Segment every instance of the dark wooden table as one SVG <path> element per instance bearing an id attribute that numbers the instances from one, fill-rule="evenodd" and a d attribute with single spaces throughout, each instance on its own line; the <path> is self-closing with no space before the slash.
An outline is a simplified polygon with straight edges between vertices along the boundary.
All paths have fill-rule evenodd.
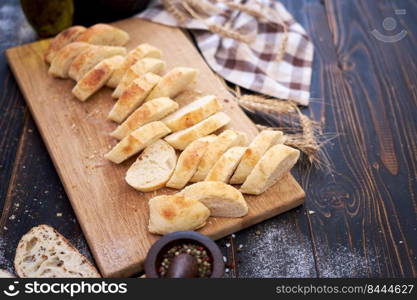
<path id="1" fill-rule="evenodd" d="M 339 136 L 325 147 L 333 164 L 333 171 L 329 173 L 314 169 L 299 168 L 293 172 L 307 193 L 306 203 L 301 207 L 219 241 L 228 260 L 229 268 L 228 276 L 235 277 L 417 277 L 417 40 L 417 2 L 413 0 L 394 1 L 328 0 L 284 0 L 286 7 L 307 30 L 315 45 L 316 54 L 314 64 L 312 89 L 313 103 L 304 111 L 322 124 L 325 132 Z M 51 224 L 71 240 L 80 251 L 91 258 L 87 245 L 59 179 L 5 59 L 3 51 L 7 48 L 34 40 L 35 36 L 24 18 L 16 0 L 3 0 L 0 4 L 0 183 L 0 204 L 3 208 L 0 221 L 0 268 L 11 270 L 15 248 L 20 237 L 33 226 L 44 223 Z M 387 37 L 406 30 L 407 36 L 394 43 L 381 42 L 370 33 L 375 29 Z M 387 30 L 389 24 L 388 17 L 393 17 L 398 23 L 393 31 Z M 268 121 L 257 116 L 256 121 Z"/>

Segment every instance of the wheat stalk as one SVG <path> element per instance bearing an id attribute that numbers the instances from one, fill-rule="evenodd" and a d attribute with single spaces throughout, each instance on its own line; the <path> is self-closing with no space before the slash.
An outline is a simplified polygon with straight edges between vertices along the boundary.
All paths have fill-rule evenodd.
<path id="1" fill-rule="evenodd" d="M 176 1 L 172 0 L 161 0 L 165 10 L 175 17 L 179 23 L 184 23 L 187 19 L 188 18 L 186 14 L 179 9 L 176 5 Z"/>

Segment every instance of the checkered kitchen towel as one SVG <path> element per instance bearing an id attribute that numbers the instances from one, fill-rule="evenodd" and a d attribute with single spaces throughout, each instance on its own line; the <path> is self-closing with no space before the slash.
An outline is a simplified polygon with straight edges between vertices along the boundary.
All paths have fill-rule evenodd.
<path id="1" fill-rule="evenodd" d="M 231 2 L 242 4 L 248 7 L 258 8 L 268 12 L 269 22 L 258 18 L 249 13 L 233 10 L 225 4 L 214 0 L 210 0 L 210 4 L 215 2 L 216 14 L 210 15 L 204 20 L 190 18 L 180 24 L 177 18 L 165 10 L 161 0 L 157 0 L 145 11 L 137 16 L 159 23 L 171 26 L 181 26 L 191 30 L 204 57 L 212 69 L 228 81 L 252 91 L 281 99 L 293 100 L 302 105 L 308 105 L 310 96 L 309 92 L 312 72 L 313 46 L 301 25 L 297 23 L 281 3 L 273 0 L 250 0 L 242 2 L 239 0 Z M 207 30 L 208 24 L 219 24 L 224 25 L 237 32 L 254 37 L 251 41 L 247 43 L 215 34 Z M 283 41 L 287 37 L 286 47 L 282 49 Z M 282 23 L 286 25 L 288 34 L 284 33 L 284 27 Z M 184 15 L 188 12 L 184 10 Z"/>

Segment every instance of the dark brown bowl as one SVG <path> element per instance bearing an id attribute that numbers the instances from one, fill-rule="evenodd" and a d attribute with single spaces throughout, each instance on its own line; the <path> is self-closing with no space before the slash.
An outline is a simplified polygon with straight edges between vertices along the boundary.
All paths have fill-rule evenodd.
<path id="1" fill-rule="evenodd" d="M 151 247 L 146 258 L 144 267 L 147 278 L 160 278 L 157 269 L 161 262 L 163 254 L 175 245 L 181 243 L 190 243 L 201 244 L 207 250 L 213 261 L 212 265 L 213 267 L 210 278 L 221 278 L 224 273 L 224 265 L 223 256 L 219 248 L 213 240 L 204 235 L 191 231 L 179 231 L 164 236 Z"/>

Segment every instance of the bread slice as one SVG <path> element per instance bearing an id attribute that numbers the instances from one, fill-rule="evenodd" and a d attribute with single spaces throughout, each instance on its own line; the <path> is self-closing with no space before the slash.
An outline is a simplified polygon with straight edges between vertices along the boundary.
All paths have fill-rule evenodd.
<path id="1" fill-rule="evenodd" d="M 210 134 L 214 132 L 220 128 L 226 125 L 230 122 L 230 117 L 223 112 L 219 112 L 206 119 L 188 128 L 174 133 L 166 137 L 165 140 L 169 143 L 175 148 L 181 150 L 185 149 L 190 143 L 197 139 Z"/>
<path id="2" fill-rule="evenodd" d="M 204 181 L 218 181 L 222 182 L 227 183 L 229 182 L 231 177 L 235 171 L 243 155 L 247 148 L 248 147 L 232 147 L 224 153 L 209 171 Z"/>
<path id="3" fill-rule="evenodd" d="M 162 120 L 173 132 L 179 131 L 187 128 L 192 126 L 214 114 L 217 112 L 221 111 L 223 107 L 216 97 L 217 96 L 209 95 L 200 98 L 186 105 L 174 113 L 168 116 Z"/>
<path id="4" fill-rule="evenodd" d="M 120 67 L 115 71 L 107 84 L 109 87 L 114 88 L 119 84 L 123 76 L 128 69 L 139 60 L 146 57 L 160 58 L 162 54 L 161 50 L 151 45 L 147 44 L 141 44 L 132 50 L 128 53 L 124 62 Z"/>
<path id="5" fill-rule="evenodd" d="M 125 179 L 127 183 L 138 191 L 145 192 L 153 191 L 164 187 L 171 176 L 176 165 L 177 160 L 177 156 L 174 148 L 164 141 L 163 140 L 159 140 L 145 148 L 136 161 L 127 171 Z"/>
<path id="6" fill-rule="evenodd" d="M 194 141 L 188 146 L 185 149 L 180 155 L 176 166 L 173 174 L 167 183 L 166 186 L 171 188 L 180 189 L 184 187 L 190 180 L 197 169 L 197 168 L 202 156 L 203 156 L 211 142 L 213 142 L 216 138 L 215 134 L 210 136 L 204 137 Z"/>
<path id="7" fill-rule="evenodd" d="M 265 130 L 258 134 L 246 150 L 242 157 L 240 162 L 234 174 L 230 180 L 230 184 L 240 184 L 244 182 L 249 174 L 255 166 L 264 153 L 272 146 L 283 142 L 283 134 L 281 131 Z"/>
<path id="8" fill-rule="evenodd" d="M 248 212 L 248 206 L 241 192 L 232 186 L 222 182 L 210 181 L 206 181 L 193 184 L 183 189 L 179 194 L 191 199 L 197 200 L 203 203 L 210 211 L 210 215 L 214 217 L 227 217 L 232 218 L 245 216 Z"/>
<path id="9" fill-rule="evenodd" d="M 80 34 L 86 30 L 87 29 L 83 26 L 73 26 L 64 30 L 54 37 L 50 44 L 49 45 L 48 49 L 46 52 L 45 56 L 45 60 L 47 63 L 51 63 L 58 51 L 62 48 L 70 43 L 72 43 Z"/>
<path id="10" fill-rule="evenodd" d="M 97 91 L 104 86 L 107 81 L 110 77 L 113 71 L 123 62 L 124 58 L 123 56 L 114 56 L 109 58 L 105 59 L 99 63 L 84 75 L 78 82 L 73 89 L 72 92 L 79 100 L 84 101 Z"/>
<path id="11" fill-rule="evenodd" d="M 173 98 L 181 92 L 186 89 L 186 87 L 192 83 L 196 77 L 199 72 L 195 69 L 183 67 L 176 67 L 163 76 L 161 80 L 151 93 L 149 95 L 145 101 L 151 100 L 155 98 L 164 97 L 168 97 Z"/>
<path id="12" fill-rule="evenodd" d="M 270 148 L 262 157 L 251 172 L 241 187 L 241 192 L 248 194 L 258 195 L 264 192 L 273 185 L 287 173 L 288 173 L 298 160 L 300 155 L 300 151 L 296 149 L 280 144 L 278 144 Z"/>
<path id="13" fill-rule="evenodd" d="M 16 276 L 15 276 L 11 273 L 6 270 L 4 270 L 0 269 L 0 278 L 16 278 Z"/>
<path id="14" fill-rule="evenodd" d="M 111 133 L 111 137 L 112 136 L 120 140 L 129 134 L 136 129 L 145 124 L 154 121 L 160 120 L 160 119 L 178 109 L 179 106 L 178 103 L 168 98 L 164 97 L 165 98 L 157 98 L 143 104 L 135 111 L 120 125 Z"/>
<path id="15" fill-rule="evenodd" d="M 53 59 L 49 68 L 48 73 L 53 76 L 63 78 L 68 78 L 68 73 L 70 66 L 76 57 L 86 50 L 92 46 L 87 43 L 79 42 L 75 42 L 67 45 L 60 49 L 56 54 Z"/>
<path id="16" fill-rule="evenodd" d="M 129 41 L 129 37 L 128 33 L 111 25 L 98 23 L 92 26 L 78 36 L 76 40 L 79 41 L 86 42 L 91 44 L 100 45 L 123 46 Z"/>
<path id="17" fill-rule="evenodd" d="M 69 77 L 75 80 L 75 81 L 79 81 L 84 75 L 96 65 L 103 60 L 110 57 L 118 55 L 125 56 L 126 54 L 126 50 L 124 47 L 106 46 L 97 46 L 91 45 L 88 49 L 84 51 L 74 59 L 70 66 L 68 73 Z"/>
<path id="18" fill-rule="evenodd" d="M 149 206 L 150 214 L 148 230 L 152 233 L 162 235 L 177 231 L 190 230 L 195 230 L 204 226 L 210 214 L 210 212 L 208 208 L 198 200 L 190 199 L 181 195 L 161 195 L 153 198 L 149 200 Z"/>
<path id="19" fill-rule="evenodd" d="M 127 87 L 131 84 L 132 81 L 139 78 L 147 73 L 153 73 L 159 75 L 163 72 L 166 66 L 165 62 L 159 59 L 153 58 L 143 58 L 136 63 L 125 72 L 119 83 L 113 93 L 111 97 L 119 98 Z"/>
<path id="20" fill-rule="evenodd" d="M 33 228 L 21 238 L 17 247 L 14 262 L 15 270 L 19 277 L 42 278 L 80 278 L 98 278 L 100 275 L 91 263 L 76 249 L 69 243 L 69 241 L 54 229 L 47 225 L 40 225 Z"/>
<path id="21" fill-rule="evenodd" d="M 198 168 L 191 180 L 191 182 L 195 182 L 204 181 L 211 168 L 228 149 L 235 146 L 246 146 L 247 140 L 247 135 L 242 132 L 237 132 L 233 130 L 226 130 L 220 134 L 213 143 L 211 143 L 207 150 L 200 161 Z"/>
<path id="22" fill-rule="evenodd" d="M 121 140 L 118 144 L 113 147 L 114 148 L 103 157 L 115 163 L 120 163 L 144 149 L 144 148 L 170 133 L 169 128 L 159 121 L 155 121 L 147 124 L 137 129 L 127 136 Z"/>
<path id="23" fill-rule="evenodd" d="M 108 119 L 112 120 L 118 123 L 120 123 L 128 117 L 134 110 L 140 106 L 147 96 L 155 86 L 160 80 L 160 76 L 152 73 L 148 73 L 144 75 L 144 76 L 133 81 L 123 93 L 113 107 L 108 116 Z"/>

